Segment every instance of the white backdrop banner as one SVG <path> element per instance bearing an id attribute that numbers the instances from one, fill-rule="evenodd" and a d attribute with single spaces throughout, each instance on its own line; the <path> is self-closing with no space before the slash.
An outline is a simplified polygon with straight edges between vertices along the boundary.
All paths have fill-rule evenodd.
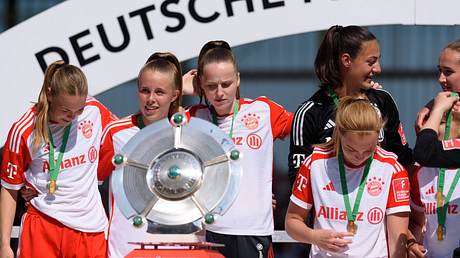
<path id="1" fill-rule="evenodd" d="M 37 98 L 43 79 L 43 72 L 48 63 L 61 59 L 81 67 L 89 80 L 90 94 L 95 95 L 136 77 L 138 71 L 148 56 L 155 51 L 172 51 L 183 61 L 196 56 L 200 48 L 206 41 L 214 39 L 225 39 L 233 46 L 288 35 L 326 29 L 335 24 L 347 25 L 420 24 L 460 24 L 460 16 L 455 10 L 460 10 L 460 1 L 455 0 L 257 0 L 99 0 L 69 0 L 53 7 L 0 34 L 0 83 L 2 90 L 0 129 L 0 146 L 4 143 L 10 126 Z"/>

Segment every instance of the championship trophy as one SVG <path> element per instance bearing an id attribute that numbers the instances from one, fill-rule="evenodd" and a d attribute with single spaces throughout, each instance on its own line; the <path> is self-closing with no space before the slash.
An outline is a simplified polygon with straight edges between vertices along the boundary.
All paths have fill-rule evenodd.
<path id="1" fill-rule="evenodd" d="M 113 156 L 113 162 L 117 167 L 112 176 L 111 185 L 116 203 L 123 214 L 136 227 L 148 225 L 147 232 L 155 235 L 156 241 L 130 242 L 138 247 L 126 257 L 223 257 L 215 248 L 223 245 L 205 242 L 203 223 L 211 224 L 225 213 L 237 196 L 242 171 L 239 163 L 240 153 L 235 147 L 228 135 L 215 125 L 199 118 L 192 118 L 188 121 L 185 114 L 175 113 L 169 121 L 165 119 L 154 123 L 144 128 L 129 140 L 120 153 Z"/>

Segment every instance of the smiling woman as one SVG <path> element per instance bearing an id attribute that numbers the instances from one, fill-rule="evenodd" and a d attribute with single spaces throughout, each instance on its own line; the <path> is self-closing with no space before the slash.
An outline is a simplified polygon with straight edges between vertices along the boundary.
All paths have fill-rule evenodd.
<path id="1" fill-rule="evenodd" d="M 381 54 L 378 41 L 374 35 L 365 28 L 358 26 L 350 26 L 344 27 L 337 25 L 331 27 L 326 33 L 317 52 L 315 63 L 315 71 L 320 83 L 320 89 L 308 100 L 300 105 L 295 114 L 291 135 L 289 159 L 289 178 L 292 187 L 301 162 L 313 152 L 313 145 L 329 141 L 335 125 L 335 112 L 341 98 L 347 96 L 366 96 L 376 109 L 386 123 L 379 133 L 379 143 L 382 148 L 397 154 L 399 163 L 409 167 L 412 163 L 412 152 L 405 138 L 404 131 L 399 119 L 399 112 L 393 98 L 388 92 L 378 89 L 378 84 L 373 81 L 374 76 L 381 72 L 380 59 Z"/>

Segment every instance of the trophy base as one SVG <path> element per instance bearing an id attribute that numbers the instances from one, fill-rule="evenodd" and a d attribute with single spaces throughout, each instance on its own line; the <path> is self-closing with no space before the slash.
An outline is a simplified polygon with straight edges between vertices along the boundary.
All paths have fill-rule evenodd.
<path id="1" fill-rule="evenodd" d="M 206 242 L 196 242 L 188 243 L 184 242 L 176 243 L 171 242 L 169 243 L 152 243 L 130 242 L 130 244 L 135 244 L 140 245 L 140 248 L 134 250 L 125 257 L 128 258 L 170 258 L 174 257 L 203 258 L 224 258 L 224 256 L 217 251 L 212 248 L 221 247 L 225 245 Z"/>

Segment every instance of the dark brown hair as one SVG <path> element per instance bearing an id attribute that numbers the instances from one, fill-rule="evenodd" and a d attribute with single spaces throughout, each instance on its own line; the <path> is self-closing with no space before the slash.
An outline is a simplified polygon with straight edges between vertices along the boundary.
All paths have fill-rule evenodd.
<path id="1" fill-rule="evenodd" d="M 355 58 L 362 48 L 363 43 L 373 40 L 377 40 L 375 36 L 365 28 L 353 25 L 344 27 L 339 25 L 336 25 L 329 28 L 324 36 L 317 52 L 314 65 L 315 67 L 315 72 L 320 82 L 320 87 L 323 88 L 330 86 L 334 89 L 342 86 L 343 81 L 340 71 L 340 58 L 343 53 L 348 53 L 351 58 Z"/>

